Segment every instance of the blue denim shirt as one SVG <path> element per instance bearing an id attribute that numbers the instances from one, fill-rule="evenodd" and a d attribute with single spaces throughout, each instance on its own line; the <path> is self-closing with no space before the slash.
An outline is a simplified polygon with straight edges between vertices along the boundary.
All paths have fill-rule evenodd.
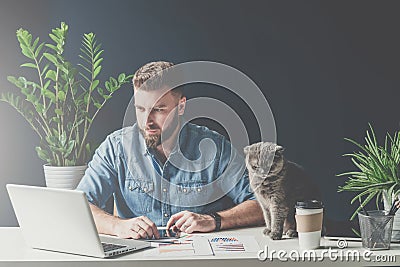
<path id="1" fill-rule="evenodd" d="M 130 218 L 145 215 L 159 226 L 165 226 L 171 215 L 184 210 L 188 210 L 203 214 L 224 210 L 250 199 L 255 199 L 250 187 L 244 160 L 227 140 L 221 135 L 204 127 L 186 123 L 182 128 L 179 135 L 179 140 L 164 165 L 159 162 L 152 151 L 146 147 L 143 137 L 140 133 L 137 124 L 117 131 L 109 135 L 96 151 L 77 189 L 85 192 L 89 202 L 107 211 L 112 212 L 107 205 L 113 196 L 116 205 L 118 214 L 122 218 Z"/>

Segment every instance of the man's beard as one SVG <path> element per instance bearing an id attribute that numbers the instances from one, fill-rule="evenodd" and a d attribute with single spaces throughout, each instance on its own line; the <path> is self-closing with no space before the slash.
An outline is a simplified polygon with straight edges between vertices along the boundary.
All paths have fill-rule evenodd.
<path id="1" fill-rule="evenodd" d="M 145 143 L 148 148 L 155 148 L 161 144 L 163 138 L 164 141 L 169 139 L 173 134 L 179 124 L 179 117 L 178 112 L 177 110 L 175 116 L 173 119 L 170 125 L 160 133 L 147 135 L 145 129 L 139 128 L 140 133 L 141 133 L 145 140 Z M 158 129 L 160 128 L 149 128 L 152 130 Z"/>
<path id="2" fill-rule="evenodd" d="M 155 134 L 147 135 L 145 131 L 146 130 L 144 130 L 140 128 L 140 132 L 144 138 L 145 139 L 145 143 L 148 148 L 155 148 L 159 145 L 161 144 L 161 134 Z"/>

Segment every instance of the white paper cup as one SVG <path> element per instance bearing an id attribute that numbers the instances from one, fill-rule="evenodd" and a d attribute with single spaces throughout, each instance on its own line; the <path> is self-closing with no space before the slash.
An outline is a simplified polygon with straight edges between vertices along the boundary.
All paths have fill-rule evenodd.
<path id="1" fill-rule="evenodd" d="M 320 245 L 321 234 L 322 226 L 323 206 L 320 201 L 313 200 L 311 201 L 301 201 L 297 202 L 296 207 L 296 220 L 299 243 L 300 250 L 309 250 L 318 248 Z"/>

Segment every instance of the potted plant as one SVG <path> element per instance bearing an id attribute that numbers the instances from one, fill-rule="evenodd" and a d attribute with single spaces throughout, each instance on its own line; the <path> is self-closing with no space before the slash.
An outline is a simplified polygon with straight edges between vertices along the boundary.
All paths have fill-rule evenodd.
<path id="1" fill-rule="evenodd" d="M 40 139 L 40 145 L 36 147 L 37 155 L 47 163 L 44 167 L 47 187 L 61 187 L 73 189 L 82 177 L 88 160 L 94 150 L 88 139 L 88 133 L 94 120 L 103 106 L 122 85 L 129 82 L 132 76 L 122 73 L 116 78 L 111 77 L 101 86 L 98 77 L 102 68 L 101 64 L 103 60 L 101 45 L 97 41 L 94 33 L 83 34 L 79 57 L 81 62 L 75 66 L 65 59 L 64 52 L 68 30 L 68 25 L 62 22 L 60 28 L 53 29 L 49 35 L 51 43 L 40 42 L 39 38 L 33 39 L 31 34 L 26 29 L 19 29 L 16 34 L 22 53 L 29 61 L 21 65 L 22 67 L 34 69 L 37 74 L 37 81 L 31 81 L 23 77 L 8 76 L 8 80 L 18 88 L 21 94 L 3 93 L 0 97 L 0 101 L 6 102 L 16 109 L 27 121 Z"/>
<path id="2" fill-rule="evenodd" d="M 354 144 L 361 151 L 345 154 L 344 156 L 351 157 L 352 162 L 358 170 L 342 173 L 337 176 L 347 176 L 348 179 L 343 186 L 339 186 L 338 192 L 346 191 L 355 192 L 356 196 L 351 200 L 351 204 L 359 200 L 359 206 L 352 215 L 350 220 L 352 220 L 360 210 L 364 208 L 369 202 L 375 198 L 377 209 L 379 209 L 379 202 L 383 200 L 385 209 L 389 210 L 394 199 L 400 192 L 400 172 L 399 168 L 400 160 L 400 136 L 398 131 L 392 136 L 387 132 L 383 146 L 378 144 L 373 128 L 370 124 L 370 132 L 367 129 L 364 146 L 351 139 L 346 138 L 344 139 Z M 400 214 L 396 214 L 393 227 L 393 236 L 400 235 Z"/>

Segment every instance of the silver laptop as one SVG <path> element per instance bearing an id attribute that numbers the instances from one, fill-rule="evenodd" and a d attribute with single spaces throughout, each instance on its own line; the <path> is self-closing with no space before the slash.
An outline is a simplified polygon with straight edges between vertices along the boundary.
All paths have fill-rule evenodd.
<path id="1" fill-rule="evenodd" d="M 7 189 L 18 221 L 23 235 L 28 245 L 33 248 L 89 256 L 105 258 L 149 247 L 150 243 L 143 241 L 128 239 L 121 239 L 103 236 L 98 235 L 93 217 L 87 200 L 84 192 L 78 191 L 19 185 L 7 184 Z"/>

